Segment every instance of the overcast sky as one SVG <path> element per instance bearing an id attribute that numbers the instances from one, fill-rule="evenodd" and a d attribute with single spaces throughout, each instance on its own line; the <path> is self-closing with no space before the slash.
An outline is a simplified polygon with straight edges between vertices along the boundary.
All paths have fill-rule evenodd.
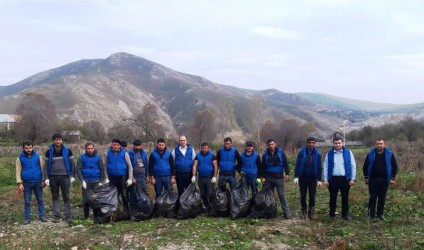
<path id="1" fill-rule="evenodd" d="M 338 1 L 216 1 L 182 1 L 86 1 L 0 1 L 0 85 L 10 85 L 36 73 L 82 59 L 105 58 L 116 52 L 126 52 L 140 56 L 181 72 L 199 75 L 217 83 L 252 89 L 275 88 L 287 93 L 302 92 L 317 92 L 369 101 L 402 104 L 424 102 L 424 1 Z"/>

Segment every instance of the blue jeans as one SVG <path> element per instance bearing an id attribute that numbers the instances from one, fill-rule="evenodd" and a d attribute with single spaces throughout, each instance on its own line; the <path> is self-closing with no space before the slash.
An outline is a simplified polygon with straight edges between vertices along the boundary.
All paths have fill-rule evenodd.
<path id="1" fill-rule="evenodd" d="M 24 190 L 25 211 L 25 219 L 31 219 L 31 207 L 32 191 L 34 191 L 37 201 L 38 207 L 39 217 L 44 217 L 45 210 L 44 205 L 43 196 L 42 198 L 43 193 L 41 185 L 41 181 L 37 182 L 23 182 Z"/>
<path id="2" fill-rule="evenodd" d="M 235 186 L 236 182 L 236 180 L 235 176 L 224 176 L 220 175 L 219 180 L 220 184 L 222 182 L 220 181 L 225 181 L 225 183 L 229 183 L 231 191 L 232 190 L 233 190 Z"/>
<path id="3" fill-rule="evenodd" d="M 276 188 L 283 212 L 284 215 L 288 216 L 290 215 L 288 206 L 285 195 L 284 186 L 284 179 L 282 178 L 277 178 L 267 177 L 266 180 L 265 185 L 267 185 L 267 186 L 273 193 Z"/>
<path id="4" fill-rule="evenodd" d="M 252 196 L 254 196 L 258 192 L 256 179 L 258 178 L 256 176 L 250 177 L 246 176 L 246 180 L 248 188 L 250 187 L 250 188 L 252 192 Z"/>
<path id="5" fill-rule="evenodd" d="M 133 177 L 136 181 L 137 182 L 141 183 L 142 187 L 146 188 L 146 176 L 133 176 Z"/>
<path id="6" fill-rule="evenodd" d="M 154 185 L 154 189 L 156 194 L 156 198 L 158 198 L 160 195 L 163 189 L 167 190 L 170 189 L 170 182 L 171 176 L 155 176 L 156 184 Z"/>

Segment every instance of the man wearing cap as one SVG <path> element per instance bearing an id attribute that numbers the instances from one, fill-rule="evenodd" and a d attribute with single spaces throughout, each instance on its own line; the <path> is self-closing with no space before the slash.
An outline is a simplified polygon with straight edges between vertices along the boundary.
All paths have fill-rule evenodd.
<path id="1" fill-rule="evenodd" d="M 246 145 L 246 147 L 244 151 L 240 156 L 241 160 L 240 164 L 242 173 L 244 173 L 248 187 L 250 187 L 251 191 L 252 191 L 252 195 L 254 195 L 258 192 L 257 188 L 257 184 L 256 180 L 258 175 L 258 171 L 261 167 L 261 162 L 260 157 L 257 152 L 254 151 L 254 143 L 251 141 L 247 141 L 245 145 Z"/>
<path id="2" fill-rule="evenodd" d="M 186 136 L 183 135 L 179 137 L 179 144 L 173 149 L 172 154 L 175 162 L 176 170 L 176 180 L 178 192 L 178 195 L 181 196 L 185 189 L 190 185 L 192 176 L 192 168 L 194 163 L 194 159 L 196 156 L 195 150 L 187 142 Z"/>
<path id="3" fill-rule="evenodd" d="M 121 141 L 121 145 L 124 150 L 127 151 L 128 143 L 125 141 Z"/>
<path id="4" fill-rule="evenodd" d="M 101 181 L 107 179 L 105 168 L 102 160 L 100 156 L 95 148 L 94 143 L 88 141 L 85 145 L 85 153 L 81 154 L 77 161 L 76 171 L 79 178 L 82 184 L 83 209 L 84 213 L 84 219 L 87 219 L 89 216 L 89 206 L 87 198 L 87 189 L 94 189 L 96 186 L 101 185 Z M 96 217 L 100 210 L 93 210 L 94 217 Z"/>
<path id="5" fill-rule="evenodd" d="M 149 171 L 151 178 L 151 182 L 154 186 L 157 199 L 161 194 L 163 189 L 167 190 L 173 188 L 169 185 L 175 184 L 175 164 L 171 152 L 167 149 L 165 141 L 162 137 L 157 140 L 157 145 L 149 157 Z"/>
<path id="6" fill-rule="evenodd" d="M 75 166 L 73 152 L 67 147 L 63 143 L 62 137 L 59 133 L 55 133 L 52 137 L 52 142 L 45 154 L 46 159 L 45 160 L 46 185 L 50 187 L 52 198 L 54 218 L 52 222 L 59 222 L 61 216 L 60 212 L 59 193 L 59 189 L 61 191 L 65 209 L 65 220 L 68 224 L 72 222 L 71 213 L 71 201 L 69 196 L 70 188 L 70 184 L 75 181 Z"/>
<path id="7" fill-rule="evenodd" d="M 216 183 L 216 178 L 218 173 L 217 166 L 217 160 L 215 155 L 209 150 L 208 143 L 205 142 L 201 144 L 201 151 L 196 155 L 192 171 L 192 178 L 191 180 L 193 184 L 196 180 L 196 171 L 199 174 L 198 179 L 198 184 L 202 199 L 203 203 L 207 210 L 209 209 L 209 197 L 211 196 L 214 189 L 214 183 Z"/>
<path id="8" fill-rule="evenodd" d="M 219 182 L 229 183 L 231 191 L 233 189 L 236 183 L 235 172 L 240 170 L 239 168 L 241 160 L 239 152 L 232 144 L 232 140 L 229 136 L 224 139 L 224 145 L 217 152 L 217 160 L 219 167 Z"/>
<path id="9" fill-rule="evenodd" d="M 113 139 L 112 144 L 110 148 L 106 153 L 105 158 L 105 164 L 109 178 L 106 182 L 110 181 L 110 184 L 116 187 L 119 195 L 121 195 L 123 205 L 128 212 L 129 210 L 128 187 L 133 184 L 133 171 L 131 161 L 128 153 L 124 149 L 121 145 L 121 141 L 118 139 Z"/>
<path id="10" fill-rule="evenodd" d="M 25 218 L 24 223 L 25 225 L 30 223 L 31 219 L 31 206 L 32 192 L 34 191 L 37 200 L 39 216 L 40 221 L 47 222 L 44 214 L 45 210 L 43 198 L 43 188 L 45 187 L 43 163 L 42 158 L 33 148 L 33 144 L 30 142 L 23 142 L 23 150 L 16 160 L 16 179 L 18 186 L 19 191 L 24 192 L 25 210 L 24 214 Z"/>
<path id="11" fill-rule="evenodd" d="M 149 181 L 149 177 L 148 160 L 146 152 L 143 149 L 141 140 L 137 139 L 133 141 L 133 148 L 127 153 L 129 154 L 133 169 L 133 185 L 137 182 L 141 183 L 141 184 L 145 189 L 146 187 L 146 183 L 150 182 Z"/>
<path id="12" fill-rule="evenodd" d="M 306 214 L 309 219 L 314 219 L 315 198 L 316 190 L 316 186 L 321 187 L 322 185 L 321 180 L 322 172 L 321 155 L 315 146 L 316 144 L 316 139 L 313 137 L 307 137 L 307 146 L 303 147 L 297 156 L 295 169 L 295 173 L 294 184 L 299 186 L 301 197 L 301 209 L 303 219 L 306 219 Z M 307 209 L 306 196 L 309 189 L 309 209 Z"/>

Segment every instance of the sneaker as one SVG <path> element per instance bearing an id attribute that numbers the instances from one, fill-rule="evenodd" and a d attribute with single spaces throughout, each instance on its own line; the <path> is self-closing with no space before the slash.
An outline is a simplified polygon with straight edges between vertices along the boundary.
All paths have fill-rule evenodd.
<path id="1" fill-rule="evenodd" d="M 347 221 L 351 221 L 353 219 L 348 215 L 344 216 L 343 215 L 343 219 Z"/>
<path id="2" fill-rule="evenodd" d="M 25 219 L 23 223 L 25 225 L 30 224 L 30 219 Z"/>
<path id="3" fill-rule="evenodd" d="M 287 220 L 291 218 L 290 214 L 284 214 L 283 217 Z"/>
<path id="4" fill-rule="evenodd" d="M 47 218 L 46 220 L 45 216 L 40 216 L 39 218 L 41 222 L 47 222 Z"/>

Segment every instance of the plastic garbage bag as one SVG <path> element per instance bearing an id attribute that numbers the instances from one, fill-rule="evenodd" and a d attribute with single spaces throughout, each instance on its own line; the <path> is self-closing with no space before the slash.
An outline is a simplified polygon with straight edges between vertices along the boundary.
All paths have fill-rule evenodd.
<path id="1" fill-rule="evenodd" d="M 248 217 L 251 218 L 259 219 L 263 218 L 268 219 L 277 217 L 278 214 L 277 209 L 277 202 L 275 197 L 274 192 L 265 185 L 265 187 L 253 197 L 251 207 L 251 211 Z"/>
<path id="2" fill-rule="evenodd" d="M 230 211 L 231 219 L 235 219 L 244 217 L 248 215 L 250 211 L 250 207 L 251 197 L 247 186 L 245 177 L 243 176 L 236 184 L 234 188 L 231 193 L 230 206 Z"/>
<path id="3" fill-rule="evenodd" d="M 203 209 L 201 195 L 200 191 L 196 188 L 194 183 L 191 183 L 183 193 L 180 198 L 179 201 L 179 206 L 178 210 L 177 219 L 182 219 L 195 218 Z"/>
<path id="4" fill-rule="evenodd" d="M 131 186 L 130 193 L 130 216 L 134 217 L 135 220 L 138 221 L 149 219 L 152 216 L 154 208 L 154 205 L 152 200 L 140 182 L 136 182 L 136 184 Z"/>
<path id="5" fill-rule="evenodd" d="M 99 209 L 106 212 L 104 212 L 104 213 L 117 211 L 118 205 L 119 205 L 118 194 L 116 187 L 109 185 L 104 185 L 100 186 L 96 185 L 92 188 L 87 188 L 87 199 L 89 206 L 93 209 Z"/>
<path id="6" fill-rule="evenodd" d="M 229 205 L 231 197 L 231 195 L 228 189 L 226 189 L 225 185 L 223 186 L 221 185 L 217 188 L 216 188 L 210 197 L 209 202 L 209 215 L 213 216 L 224 217 L 230 216 L 230 212 Z"/>
<path id="7" fill-rule="evenodd" d="M 174 190 L 170 189 L 168 190 L 164 190 L 161 194 L 155 201 L 154 215 L 157 217 L 162 216 L 162 217 L 171 218 L 176 218 L 178 197 Z"/>

